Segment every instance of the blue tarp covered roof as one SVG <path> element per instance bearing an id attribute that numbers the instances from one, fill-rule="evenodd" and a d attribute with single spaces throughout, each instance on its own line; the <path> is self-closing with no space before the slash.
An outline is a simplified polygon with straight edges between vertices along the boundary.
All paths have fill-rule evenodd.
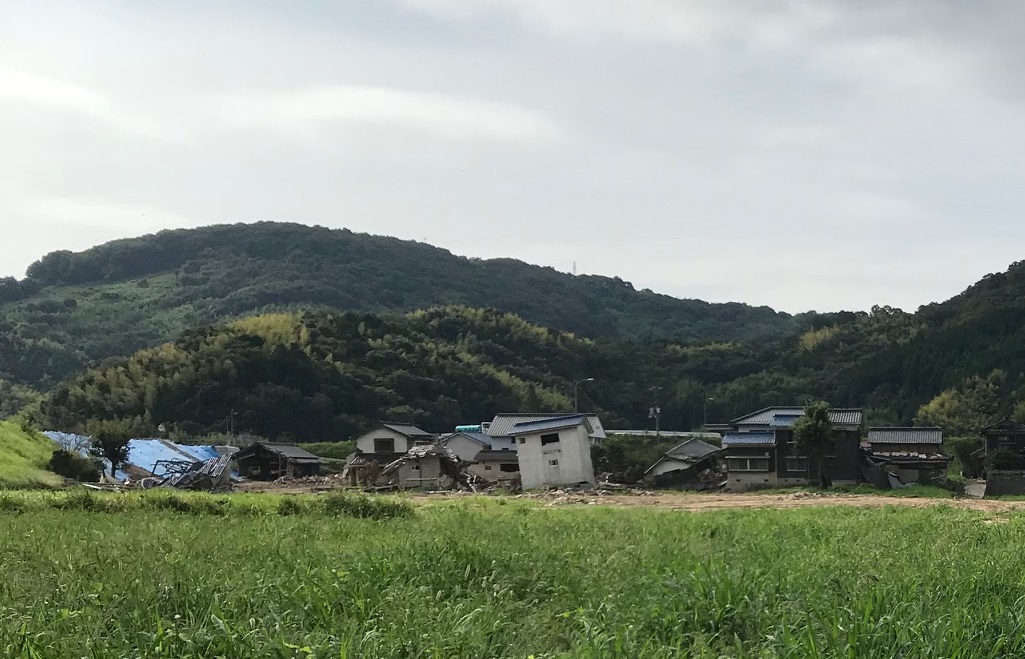
<path id="1" fill-rule="evenodd" d="M 129 443 L 129 451 L 127 463 L 132 466 L 153 473 L 156 463 L 162 461 L 185 461 L 192 462 L 205 461 L 218 458 L 220 455 L 212 445 L 185 445 L 161 439 L 132 439 Z M 88 455 L 89 438 L 68 433 L 54 432 L 46 432 L 45 435 L 65 449 L 76 447 L 81 455 Z M 115 474 L 115 479 L 128 480 L 128 474 L 119 469 Z M 108 460 L 102 460 L 108 474 L 110 465 Z M 161 477 L 163 470 L 155 474 Z"/>

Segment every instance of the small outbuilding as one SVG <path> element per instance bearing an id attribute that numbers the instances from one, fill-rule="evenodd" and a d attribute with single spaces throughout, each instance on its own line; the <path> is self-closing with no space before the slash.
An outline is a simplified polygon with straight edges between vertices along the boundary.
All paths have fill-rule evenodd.
<path id="1" fill-rule="evenodd" d="M 944 483 L 950 458 L 942 452 L 943 433 L 939 427 L 874 427 L 869 429 L 867 441 L 864 446 L 866 457 L 866 479 L 878 487 L 885 489 L 895 485 L 899 486 L 914 483 Z M 898 482 L 893 481 L 894 476 Z"/>
<path id="2" fill-rule="evenodd" d="M 234 457 L 240 475 L 254 480 L 275 480 L 282 477 L 294 478 L 315 475 L 319 472 L 321 461 L 319 457 L 293 445 L 274 443 L 255 443 L 237 452 Z"/>
<path id="3" fill-rule="evenodd" d="M 725 485 L 725 476 L 720 467 L 720 458 L 725 452 L 719 447 L 692 437 L 664 454 L 662 458 L 648 469 L 644 475 L 644 480 L 655 487 L 702 490 Z"/>
<path id="4" fill-rule="evenodd" d="M 434 490 L 451 488 L 464 479 L 461 473 L 461 462 L 456 455 L 441 445 L 424 443 L 412 446 L 399 458 L 382 469 L 378 483 L 396 486 L 400 489 L 430 489 Z"/>

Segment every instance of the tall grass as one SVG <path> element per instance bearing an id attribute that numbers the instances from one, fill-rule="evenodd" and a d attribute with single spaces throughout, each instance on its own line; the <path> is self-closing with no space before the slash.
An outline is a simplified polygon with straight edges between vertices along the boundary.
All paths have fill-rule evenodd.
<path id="1" fill-rule="evenodd" d="M 280 515 L 283 498 L 223 497 L 226 515 L 182 514 L 171 504 L 107 515 L 90 508 L 32 508 L 32 514 L 8 514 L 0 501 L 0 655 L 14 657 L 700 657 L 1025 657 L 1025 569 L 1018 550 L 1025 542 L 1025 515 L 992 523 L 982 515 L 942 506 L 928 509 L 817 509 L 687 513 L 597 508 L 539 509 L 518 502 L 503 506 L 478 500 L 426 507 L 413 516 L 366 519 L 301 509 L 324 497 L 292 499 L 300 509 Z M 256 501 L 250 515 L 231 512 L 234 502 Z M 4 500 L 35 506 L 50 494 Z"/>

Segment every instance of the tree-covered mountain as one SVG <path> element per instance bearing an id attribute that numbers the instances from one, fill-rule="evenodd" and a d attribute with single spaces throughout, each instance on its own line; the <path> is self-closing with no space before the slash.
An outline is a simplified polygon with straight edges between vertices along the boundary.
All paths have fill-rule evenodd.
<path id="1" fill-rule="evenodd" d="M 571 275 L 509 259 L 483 260 L 460 257 L 423 243 L 295 224 L 257 223 L 160 232 L 155 235 L 113 242 L 80 253 L 54 252 L 33 263 L 24 280 L 0 279 L 0 379 L 45 389 L 98 359 L 126 354 L 171 340 L 187 329 L 272 310 L 335 309 L 348 311 L 401 312 L 452 304 L 509 311 L 533 323 L 590 337 L 671 338 L 680 341 L 743 341 L 770 342 L 801 332 L 808 319 L 737 303 L 718 304 L 678 299 L 635 288 L 618 278 Z"/>
<path id="2" fill-rule="evenodd" d="M 176 342 L 108 361 L 57 387 L 31 414 L 46 428 L 75 429 L 91 419 L 129 418 L 190 434 L 223 431 L 234 413 L 234 426 L 265 436 L 315 441 L 348 437 L 384 418 L 408 421 L 438 430 L 489 419 L 498 411 L 564 411 L 573 408 L 573 383 L 588 376 L 596 379 L 579 388 L 581 406 L 601 412 L 609 425 L 645 427 L 649 405 L 657 398 L 667 423 L 684 427 L 700 425 L 707 390 L 702 383 L 724 383 L 755 371 L 763 359 L 744 348 L 722 344 L 688 348 L 672 343 L 635 344 L 621 341 L 595 341 L 529 324 L 512 314 L 450 306 L 398 316 L 353 312 L 266 315 L 186 332 Z"/>

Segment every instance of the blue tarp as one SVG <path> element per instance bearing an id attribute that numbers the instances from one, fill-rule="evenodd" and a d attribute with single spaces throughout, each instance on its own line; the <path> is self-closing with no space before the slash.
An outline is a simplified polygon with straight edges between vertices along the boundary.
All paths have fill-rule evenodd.
<path id="1" fill-rule="evenodd" d="M 215 459 L 220 456 L 213 445 L 185 445 L 161 439 L 131 439 L 129 445 L 128 464 L 152 473 L 157 462 L 166 460 L 195 462 Z M 56 432 L 43 433 L 63 448 L 78 447 L 78 452 L 84 455 L 88 455 L 89 438 L 78 435 Z M 115 472 L 115 478 L 123 481 L 128 479 L 128 475 L 121 469 Z M 110 465 L 109 461 L 103 460 L 106 473 L 109 473 Z M 161 469 L 157 476 L 164 476 Z"/>

